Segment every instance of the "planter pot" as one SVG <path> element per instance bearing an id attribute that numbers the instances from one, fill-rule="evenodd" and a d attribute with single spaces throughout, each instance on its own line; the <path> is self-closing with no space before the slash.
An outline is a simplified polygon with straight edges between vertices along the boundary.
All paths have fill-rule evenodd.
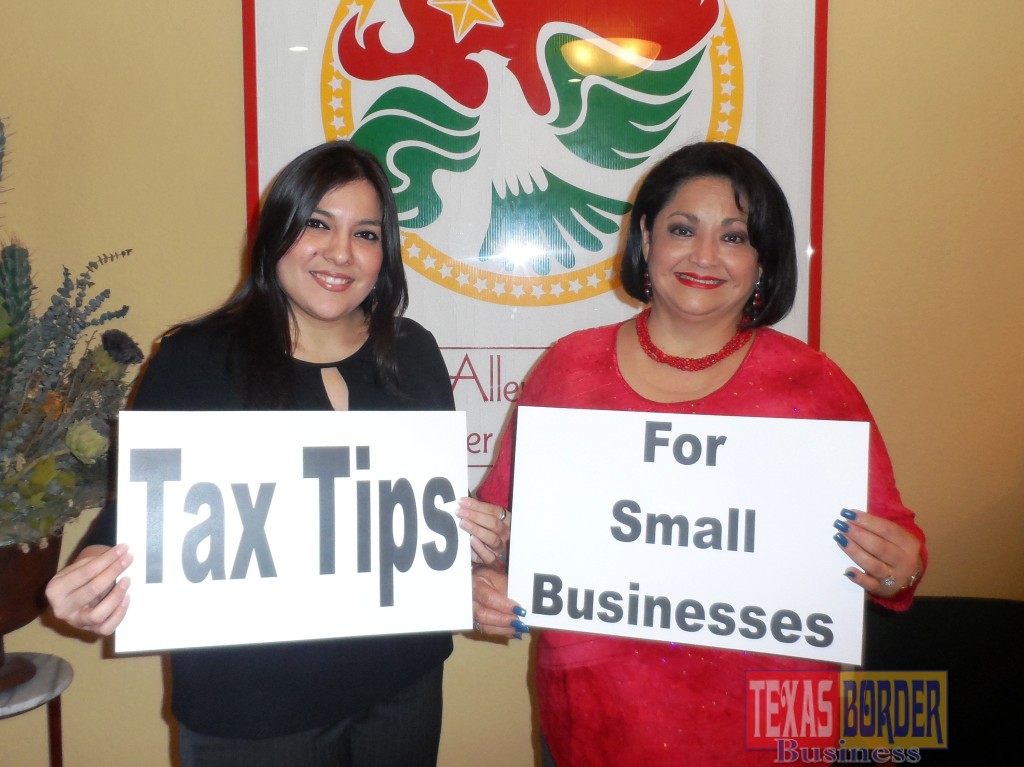
<path id="1" fill-rule="evenodd" d="M 34 675 L 34 666 L 18 658 L 6 661 L 3 646 L 3 636 L 29 623 L 39 616 L 46 607 L 45 586 L 57 570 L 62 540 L 59 534 L 48 538 L 46 547 L 32 546 L 25 553 L 19 545 L 0 546 L 0 691 L 22 684 Z"/>

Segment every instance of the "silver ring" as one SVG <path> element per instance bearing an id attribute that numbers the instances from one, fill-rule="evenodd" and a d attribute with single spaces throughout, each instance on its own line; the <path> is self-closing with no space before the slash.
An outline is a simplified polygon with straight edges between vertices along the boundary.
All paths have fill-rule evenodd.
<path id="1" fill-rule="evenodd" d="M 885 577 L 885 578 L 880 580 L 881 585 L 887 588 L 896 587 L 897 583 L 891 572 L 890 574 Z"/>
<path id="2" fill-rule="evenodd" d="M 495 555 L 498 560 L 503 562 L 505 560 L 506 556 L 504 552 L 500 552 L 496 551 Z"/>
<path id="3" fill-rule="evenodd" d="M 481 625 L 478 621 L 474 620 L 473 623 L 473 627 L 474 631 L 479 632 L 482 630 Z"/>
<path id="4" fill-rule="evenodd" d="M 499 521 L 503 521 L 506 519 L 507 515 L 507 510 L 503 508 L 502 509 L 501 513 L 499 517 Z"/>

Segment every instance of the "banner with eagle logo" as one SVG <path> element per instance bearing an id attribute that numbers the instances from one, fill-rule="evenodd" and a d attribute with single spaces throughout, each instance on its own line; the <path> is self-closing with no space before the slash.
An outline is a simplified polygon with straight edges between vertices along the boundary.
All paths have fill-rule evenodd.
<path id="1" fill-rule="evenodd" d="M 820 160 L 822 127 L 814 113 L 823 106 L 824 0 L 675 0 L 671 2 L 579 0 L 245 0 L 248 190 L 251 209 L 277 170 L 301 151 L 325 140 L 348 139 L 375 153 L 386 166 L 398 204 L 411 297 L 409 315 L 433 331 L 445 353 L 459 409 L 469 413 L 467 456 L 473 485 L 487 467 L 510 404 L 517 399 L 523 377 L 544 348 L 567 332 L 628 318 L 638 307 L 619 290 L 616 265 L 635 187 L 652 164 L 678 146 L 697 140 L 729 141 L 751 148 L 777 176 L 793 208 L 802 258 L 797 306 L 779 329 L 816 343 L 820 221 Z"/>

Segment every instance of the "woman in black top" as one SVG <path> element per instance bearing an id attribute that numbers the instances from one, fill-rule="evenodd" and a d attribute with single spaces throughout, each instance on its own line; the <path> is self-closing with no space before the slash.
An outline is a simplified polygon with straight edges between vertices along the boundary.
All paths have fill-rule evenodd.
<path id="1" fill-rule="evenodd" d="M 289 163 L 275 180 L 264 204 L 245 282 L 234 297 L 207 317 L 175 328 L 163 338 L 138 387 L 132 407 L 153 410 L 453 410 L 451 382 L 433 335 L 402 315 L 408 300 L 395 204 L 386 175 L 375 157 L 344 141 L 314 147 Z M 180 725 L 182 765 L 435 765 L 440 734 L 442 667 L 453 646 L 450 634 L 404 635 L 185 650 L 172 652 L 172 709 Z M 115 544 L 113 510 L 102 514 L 78 558 L 53 578 L 46 592 L 56 615 L 76 627 L 102 634 L 111 634 L 128 610 L 128 579 L 118 578 L 132 559 L 125 546 Z"/>

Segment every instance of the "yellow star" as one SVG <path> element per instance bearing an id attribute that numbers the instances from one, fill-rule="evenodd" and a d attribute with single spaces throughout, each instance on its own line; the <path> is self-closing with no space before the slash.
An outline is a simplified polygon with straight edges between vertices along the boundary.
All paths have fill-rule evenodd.
<path id="1" fill-rule="evenodd" d="M 492 0 L 428 0 L 428 5 L 448 14 L 452 17 L 453 30 L 456 43 L 460 42 L 477 23 L 491 26 L 502 27 L 503 22 Z"/>

